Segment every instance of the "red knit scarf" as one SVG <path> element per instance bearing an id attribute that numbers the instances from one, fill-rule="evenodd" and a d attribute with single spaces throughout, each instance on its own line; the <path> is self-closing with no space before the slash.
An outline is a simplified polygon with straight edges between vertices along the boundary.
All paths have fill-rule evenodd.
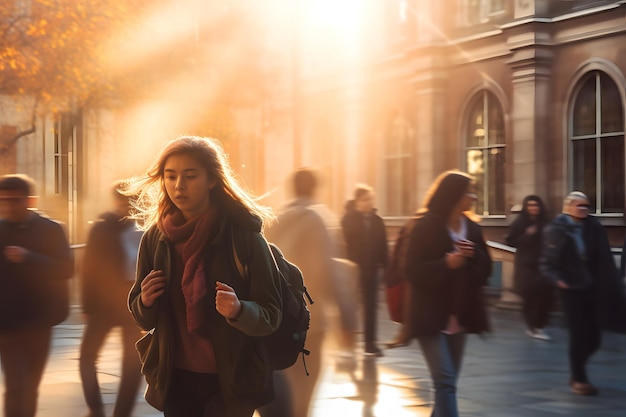
<path id="1" fill-rule="evenodd" d="M 182 292 L 185 300 L 186 308 L 187 327 L 189 332 L 193 332 L 200 328 L 207 316 L 206 306 L 202 302 L 207 294 L 207 284 L 204 272 L 204 264 L 202 256 L 202 250 L 212 236 L 216 217 L 216 210 L 210 209 L 203 214 L 187 221 L 179 210 L 166 213 L 159 224 L 159 228 L 171 242 L 175 244 L 183 242 L 182 253 L 184 268 L 181 282 Z"/>

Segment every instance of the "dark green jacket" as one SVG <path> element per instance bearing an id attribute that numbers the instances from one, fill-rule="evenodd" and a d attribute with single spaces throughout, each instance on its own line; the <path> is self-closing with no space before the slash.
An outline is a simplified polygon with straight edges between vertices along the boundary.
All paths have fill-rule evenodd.
<path id="1" fill-rule="evenodd" d="M 272 372 L 259 337 L 267 335 L 277 329 L 281 319 L 281 301 L 279 289 L 279 276 L 274 264 L 267 244 L 260 232 L 260 222 L 250 216 L 240 216 L 235 221 L 230 214 L 223 216 L 217 236 L 204 250 L 205 271 L 207 282 L 207 313 L 206 330 L 214 348 L 221 390 L 227 412 L 240 403 L 257 407 L 273 399 Z M 170 348 L 171 344 L 170 336 L 174 319 L 168 296 L 161 296 L 153 307 L 145 308 L 140 300 L 141 282 L 151 270 L 164 270 L 167 277 L 171 270 L 174 247 L 154 225 L 143 236 L 138 255 L 137 277 L 129 296 L 129 307 L 138 325 L 145 330 L 155 329 L 160 345 L 158 386 L 165 391 L 171 372 Z M 232 251 L 231 228 L 234 222 L 236 227 L 250 231 L 252 256 L 248 266 L 249 280 L 243 280 L 237 271 Z M 238 320 L 227 320 L 215 310 L 215 283 L 218 279 L 234 288 L 242 303 L 242 311 Z"/>

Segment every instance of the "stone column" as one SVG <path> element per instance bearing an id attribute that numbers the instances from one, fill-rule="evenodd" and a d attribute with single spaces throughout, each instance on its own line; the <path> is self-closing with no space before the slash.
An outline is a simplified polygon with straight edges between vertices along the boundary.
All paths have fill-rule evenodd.
<path id="1" fill-rule="evenodd" d="M 507 42 L 513 53 L 509 64 L 512 70 L 512 105 L 511 126 L 512 152 L 508 153 L 508 160 L 512 165 L 512 186 L 507 196 L 507 201 L 518 204 L 527 194 L 537 194 L 544 198 L 547 197 L 548 187 L 547 182 L 546 145 L 549 138 L 550 82 L 550 65 L 553 55 L 550 47 L 541 44 L 542 40 L 547 40 L 548 35 L 542 31 L 542 24 L 529 24 L 509 29 Z"/>

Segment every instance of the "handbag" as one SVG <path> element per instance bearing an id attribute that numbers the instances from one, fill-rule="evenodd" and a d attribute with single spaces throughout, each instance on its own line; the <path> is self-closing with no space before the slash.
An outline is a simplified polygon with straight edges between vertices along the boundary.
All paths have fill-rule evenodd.
<path id="1" fill-rule="evenodd" d="M 148 332 L 135 343 L 135 347 L 138 353 L 142 365 L 141 371 L 145 378 L 147 385 L 144 395 L 146 402 L 159 411 L 164 411 L 165 390 L 158 386 L 159 363 L 160 355 L 158 339 L 155 328 Z"/>
<path id="2" fill-rule="evenodd" d="M 407 300 L 407 294 L 411 289 L 406 281 L 401 281 L 385 288 L 386 300 L 390 319 L 395 322 L 399 323 L 403 323 L 405 318 L 405 312 Z"/>

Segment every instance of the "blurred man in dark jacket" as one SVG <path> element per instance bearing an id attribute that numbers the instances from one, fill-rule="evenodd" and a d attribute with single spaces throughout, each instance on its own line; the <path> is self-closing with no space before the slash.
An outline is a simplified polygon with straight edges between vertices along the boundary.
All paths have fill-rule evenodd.
<path id="1" fill-rule="evenodd" d="M 36 413 L 39 387 L 50 351 L 53 326 L 65 320 L 69 311 L 69 281 L 73 273 L 73 261 L 67 238 L 62 225 L 32 210 L 35 202 L 33 182 L 28 176 L 18 175 L 5 175 L 0 181 L 0 360 L 4 377 L 4 406 L 5 416 L 33 417 Z"/>
<path id="2" fill-rule="evenodd" d="M 91 230 L 88 239 L 84 257 L 82 275 L 82 299 L 86 322 L 80 353 L 80 372 L 85 399 L 90 410 L 89 417 L 104 417 L 104 408 L 96 371 L 96 364 L 99 353 L 108 335 L 114 327 L 121 327 L 123 348 L 122 373 L 113 417 L 129 417 L 132 412 L 141 379 L 140 364 L 134 345 L 141 335 L 127 307 L 127 297 L 135 278 L 136 259 L 141 233 L 132 219 L 128 218 L 130 206 L 128 197 L 121 194 L 123 183 L 115 183 L 113 189 L 114 211 L 102 214 Z"/>
<path id="3" fill-rule="evenodd" d="M 388 248 L 385 225 L 382 218 L 376 214 L 375 205 L 375 194 L 373 188 L 364 184 L 358 184 L 354 191 L 354 198 L 346 203 L 346 211 L 341 220 L 341 224 L 347 247 L 348 259 L 354 262 L 358 265 L 360 273 L 360 283 L 362 294 L 365 351 L 365 355 L 378 357 L 384 355 L 377 345 L 377 321 L 378 293 L 381 273 L 387 264 Z"/>
<path id="4" fill-rule="evenodd" d="M 562 213 L 553 220 L 544 230 L 542 252 L 540 260 L 540 272 L 559 289 L 563 310 L 567 320 L 569 332 L 569 348 L 570 386 L 573 392 L 580 395 L 595 395 L 599 392 L 596 387 L 590 383 L 586 371 L 586 366 L 590 358 L 601 347 L 601 332 L 603 327 L 608 328 L 614 327 L 614 312 L 624 298 L 613 296 L 622 290 L 605 229 L 598 220 L 589 215 L 589 199 L 583 192 L 573 191 L 565 198 Z"/>

